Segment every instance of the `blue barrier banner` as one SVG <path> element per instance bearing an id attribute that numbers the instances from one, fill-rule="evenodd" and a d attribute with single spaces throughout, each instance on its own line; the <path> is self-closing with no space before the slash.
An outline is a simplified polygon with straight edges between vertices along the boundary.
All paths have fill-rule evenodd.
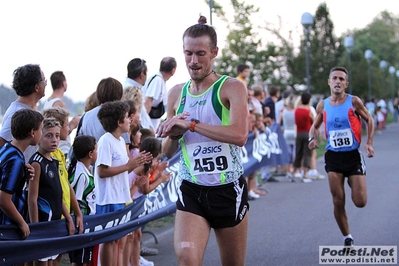
<path id="1" fill-rule="evenodd" d="M 68 236 L 65 220 L 61 220 L 49 222 L 34 223 L 30 224 L 31 235 L 26 239 L 20 240 L 17 226 L 0 226 L 0 265 L 11 265 L 26 262 L 53 255 L 118 239 L 151 221 L 164 217 L 176 211 L 177 192 L 180 182 L 178 177 L 180 151 L 168 161 L 169 165 L 167 171 L 173 173 L 169 181 L 161 184 L 152 192 L 139 198 L 122 210 L 116 212 L 99 215 L 84 216 L 85 233 Z M 247 143 L 242 149 L 242 157 L 244 169 L 244 175 L 248 175 L 261 167 L 269 165 L 283 165 L 289 162 L 288 150 L 279 125 L 273 124 L 265 132 L 258 135 L 255 139 L 253 134 L 249 135 Z"/>
<path id="2" fill-rule="evenodd" d="M 247 142 L 242 149 L 242 160 L 244 168 L 244 176 L 247 176 L 262 167 L 270 165 L 285 165 L 290 163 L 290 159 L 287 145 L 282 132 L 281 127 L 277 123 L 273 123 L 270 127 L 266 127 L 265 132 L 261 133 L 255 138 L 252 132 L 249 136 Z"/>
<path id="3" fill-rule="evenodd" d="M 83 234 L 76 234 L 68 237 L 65 220 L 30 224 L 31 234 L 26 240 L 14 240 L 19 238 L 16 232 L 16 227 L 10 226 L 0 228 L 0 234 L 2 238 L 0 242 L 0 265 L 11 265 L 19 263 L 26 262 L 40 258 L 98 244 L 118 239 L 144 225 L 150 221 L 155 220 L 175 212 L 175 204 L 170 202 L 166 206 L 159 209 L 155 212 L 148 213 L 144 215 L 144 204 L 150 203 L 149 198 L 145 197 L 141 197 L 140 199 L 120 211 L 101 215 L 85 216 L 84 221 L 85 230 Z"/>

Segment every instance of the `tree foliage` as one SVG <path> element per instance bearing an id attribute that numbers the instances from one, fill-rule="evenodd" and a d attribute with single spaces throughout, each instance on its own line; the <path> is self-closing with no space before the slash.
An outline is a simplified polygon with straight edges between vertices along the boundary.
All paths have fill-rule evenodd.
<path id="1" fill-rule="evenodd" d="M 214 1 L 214 10 L 217 16 L 227 23 L 228 32 L 226 46 L 221 49 L 221 55 L 215 61 L 215 68 L 220 73 L 232 76 L 236 76 L 236 66 L 243 63 L 250 65 L 251 68 L 249 80 L 249 85 L 258 82 L 268 84 L 283 84 L 288 82 L 279 76 L 279 69 L 285 65 L 281 57 L 283 48 L 271 43 L 264 46 L 260 35 L 261 29 L 254 28 L 250 19 L 255 13 L 259 12 L 259 8 L 256 8 L 252 5 L 246 5 L 243 1 L 231 0 L 231 4 L 234 11 L 234 17 L 231 23 L 226 16 L 222 6 Z"/>
<path id="2" fill-rule="evenodd" d="M 367 73 L 368 63 L 364 57 L 364 52 L 368 49 L 372 50 L 374 55 L 370 63 L 372 86 L 372 93 L 377 97 L 390 97 L 393 81 L 395 88 L 395 96 L 399 87 L 399 80 L 388 73 L 388 68 L 384 71 L 378 67 L 381 60 L 387 61 L 389 66 L 399 67 L 399 17 L 387 11 L 383 11 L 363 29 L 350 30 L 338 37 L 334 35 L 334 25 L 331 19 L 326 3 L 321 3 L 317 8 L 314 17 L 314 23 L 309 35 L 310 75 L 310 91 L 314 94 L 329 94 L 327 82 L 330 69 L 338 64 L 347 68 L 351 74 L 350 78 L 354 94 L 361 96 L 367 96 L 368 78 Z M 222 6 L 214 1 L 213 11 L 226 25 L 229 32 L 227 36 L 226 44 L 221 50 L 220 56 L 215 61 L 217 71 L 231 76 L 236 76 L 236 66 L 241 63 L 248 63 L 252 69 L 250 76 L 249 84 L 260 82 L 264 84 L 275 84 L 295 87 L 299 84 L 306 84 L 306 37 L 303 32 L 299 45 L 294 43 L 290 31 L 288 38 L 283 36 L 280 25 L 276 28 L 266 21 L 264 28 L 255 28 L 250 19 L 260 10 L 252 5 L 246 5 L 243 0 L 230 0 L 233 11 L 233 21 L 228 19 Z M 354 38 L 355 45 L 350 50 L 350 54 L 344 47 L 344 38 L 349 35 Z M 267 41 L 264 32 L 272 33 L 277 41 Z M 351 67 L 349 68 L 349 60 L 351 60 Z"/>
<path id="3" fill-rule="evenodd" d="M 387 11 L 383 11 L 368 25 L 365 28 L 348 32 L 347 35 L 353 36 L 355 43 L 351 53 L 352 71 L 352 85 L 354 94 L 364 97 L 368 94 L 367 72 L 368 64 L 364 57 L 365 50 L 369 49 L 373 51 L 373 56 L 370 63 L 372 87 L 372 94 L 377 97 L 391 97 L 392 80 L 394 83 L 394 92 L 396 93 L 399 84 L 396 75 L 392 78 L 388 72 L 388 68 L 384 70 L 380 68 L 380 61 L 384 60 L 388 62 L 388 66 L 394 66 L 397 70 L 399 67 L 399 17 L 392 14 Z M 349 57 L 342 57 L 342 63 L 347 66 Z"/>
<path id="4" fill-rule="evenodd" d="M 327 81 L 330 69 L 338 64 L 340 58 L 343 52 L 343 48 L 341 44 L 341 39 L 336 37 L 333 32 L 334 28 L 333 22 L 331 21 L 328 9 L 326 4 L 324 2 L 318 6 L 314 19 L 314 23 L 309 33 L 309 43 L 310 83 L 310 92 L 314 94 L 315 93 L 325 94 L 327 89 Z M 290 67 L 291 72 L 294 77 L 294 81 L 300 84 L 306 84 L 306 62 L 305 58 L 306 54 L 306 37 L 304 34 L 301 40 L 300 52 L 293 60 L 292 64 Z"/>

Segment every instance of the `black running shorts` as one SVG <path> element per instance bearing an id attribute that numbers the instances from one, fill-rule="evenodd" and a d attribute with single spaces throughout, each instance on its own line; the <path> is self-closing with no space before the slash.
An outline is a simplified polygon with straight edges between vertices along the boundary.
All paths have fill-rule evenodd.
<path id="1" fill-rule="evenodd" d="M 69 254 L 70 262 L 72 263 L 83 264 L 87 264 L 91 263 L 93 254 L 93 247 L 87 247 L 87 248 L 70 251 Z"/>
<path id="2" fill-rule="evenodd" d="M 179 198 L 176 203 L 178 210 L 193 213 L 205 218 L 209 222 L 211 227 L 216 229 L 235 226 L 241 222 L 249 209 L 248 198 L 247 184 L 244 177 L 241 176 L 237 181 L 227 184 L 216 186 L 202 186 L 184 180 L 179 189 Z"/>
<path id="3" fill-rule="evenodd" d="M 331 171 L 331 172 L 342 173 L 346 177 L 357 175 L 366 175 L 366 167 L 363 156 L 357 149 L 352 151 L 346 152 L 335 152 L 328 150 L 325 154 L 325 169 L 327 173 Z"/>

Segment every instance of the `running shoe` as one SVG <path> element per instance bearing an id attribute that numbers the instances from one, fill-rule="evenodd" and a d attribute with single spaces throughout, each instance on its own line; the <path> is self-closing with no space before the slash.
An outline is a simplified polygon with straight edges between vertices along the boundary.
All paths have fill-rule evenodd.
<path id="1" fill-rule="evenodd" d="M 261 196 L 260 195 L 256 193 L 252 190 L 248 191 L 248 196 L 250 200 L 253 199 L 257 199 Z"/>
<path id="2" fill-rule="evenodd" d="M 302 179 L 303 178 L 303 174 L 302 174 L 299 172 L 298 172 L 294 174 L 294 178 L 297 178 Z"/>
<path id="3" fill-rule="evenodd" d="M 140 257 L 139 262 L 139 266 L 154 266 L 154 263 L 151 261 L 146 260 L 146 259 L 141 256 Z"/>
<path id="4" fill-rule="evenodd" d="M 288 179 L 293 179 L 293 175 L 289 172 L 287 173 L 286 173 L 285 177 Z"/>
<path id="5" fill-rule="evenodd" d="M 285 177 L 291 181 L 288 182 L 295 182 L 294 178 L 292 174 L 293 173 L 288 172 Z"/>
<path id="6" fill-rule="evenodd" d="M 314 180 L 323 179 L 325 179 L 325 176 L 321 174 L 315 169 L 310 169 L 312 170 L 308 170 L 307 175 L 310 178 Z"/>
<path id="7" fill-rule="evenodd" d="M 354 246 L 354 240 L 351 238 L 349 237 L 345 239 L 344 243 L 344 247 L 349 248 L 347 247 L 353 248 Z"/>

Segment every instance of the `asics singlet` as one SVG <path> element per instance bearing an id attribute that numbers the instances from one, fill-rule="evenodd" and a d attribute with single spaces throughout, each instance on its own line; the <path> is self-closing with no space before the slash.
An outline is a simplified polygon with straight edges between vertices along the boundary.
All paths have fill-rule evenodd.
<path id="1" fill-rule="evenodd" d="M 240 148 L 236 145 L 216 141 L 195 132 L 187 131 L 180 140 L 182 151 L 180 158 L 180 164 L 179 175 L 180 179 L 186 180 L 201 185 L 212 186 L 234 182 L 243 174 L 243 169 L 240 154 Z M 230 112 L 223 104 L 220 98 L 220 89 L 228 76 L 221 76 L 213 85 L 200 95 L 193 95 L 188 91 L 192 81 L 189 81 L 183 86 L 179 105 L 176 113 L 190 112 L 190 116 L 187 119 L 193 118 L 210 125 L 230 125 Z"/>

